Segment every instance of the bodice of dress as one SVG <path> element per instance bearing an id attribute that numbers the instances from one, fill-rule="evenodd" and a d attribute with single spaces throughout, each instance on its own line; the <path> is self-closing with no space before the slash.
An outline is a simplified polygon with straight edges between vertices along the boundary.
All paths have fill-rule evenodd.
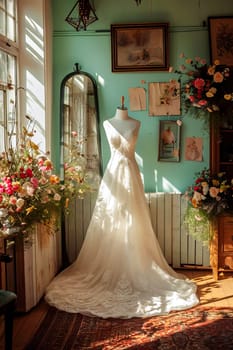
<path id="1" fill-rule="evenodd" d="M 138 136 L 139 127 L 131 120 L 119 120 L 115 119 L 114 124 L 108 120 L 104 122 L 104 126 L 106 133 L 107 138 L 110 146 L 111 154 L 112 158 L 116 152 L 120 152 L 125 157 L 133 159 L 135 156 L 135 149 Z"/>

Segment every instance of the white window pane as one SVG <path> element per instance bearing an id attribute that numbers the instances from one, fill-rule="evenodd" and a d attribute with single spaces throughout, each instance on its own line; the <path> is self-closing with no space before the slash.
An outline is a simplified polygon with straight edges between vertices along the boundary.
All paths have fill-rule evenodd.
<path id="1" fill-rule="evenodd" d="M 7 54 L 5 52 L 1 51 L 0 52 L 0 83 L 6 85 L 7 83 Z"/>
<path id="2" fill-rule="evenodd" d="M 4 125 L 4 121 L 5 107 L 4 98 L 4 94 L 3 90 L 0 90 L 0 125 L 2 126 Z"/>
<path id="3" fill-rule="evenodd" d="M 7 5 L 7 10 L 8 14 L 9 14 L 14 17 L 15 15 L 15 1 L 13 0 L 7 0 L 6 7 Z"/>
<path id="4" fill-rule="evenodd" d="M 7 36 L 10 40 L 14 41 L 16 40 L 15 35 L 15 19 L 14 19 L 11 17 L 7 17 Z"/>
<path id="5" fill-rule="evenodd" d="M 0 124 L 0 152 L 3 152 L 4 150 L 4 129 Z"/>
<path id="6" fill-rule="evenodd" d="M 1 8 L 0 10 L 0 34 L 4 35 L 4 36 L 6 35 L 5 30 L 5 13 Z"/>

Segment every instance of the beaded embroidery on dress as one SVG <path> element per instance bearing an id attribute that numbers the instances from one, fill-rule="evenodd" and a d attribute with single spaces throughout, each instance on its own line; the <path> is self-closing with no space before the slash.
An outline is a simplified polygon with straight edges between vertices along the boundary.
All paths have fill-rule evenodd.
<path id="1" fill-rule="evenodd" d="M 178 274 L 168 265 L 164 257 L 152 227 L 149 211 L 139 170 L 135 157 L 135 147 L 139 130 L 139 122 L 135 124 L 134 119 L 118 120 L 113 118 L 104 122 L 104 127 L 111 150 L 111 156 L 99 188 L 99 192 L 91 221 L 80 254 L 74 263 L 55 277 L 46 290 L 45 301 L 59 309 L 73 313 L 80 313 L 91 316 L 120 318 L 143 317 L 166 314 L 173 310 L 181 310 L 193 307 L 199 303 L 196 293 L 196 286 L 193 282 Z"/>

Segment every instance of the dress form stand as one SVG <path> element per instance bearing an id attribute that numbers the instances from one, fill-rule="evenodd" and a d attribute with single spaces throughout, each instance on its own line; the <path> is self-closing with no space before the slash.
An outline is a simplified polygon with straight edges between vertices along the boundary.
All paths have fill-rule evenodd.
<path id="1" fill-rule="evenodd" d="M 128 109 L 124 106 L 124 96 L 122 96 L 121 99 L 121 107 L 117 107 L 116 112 L 114 118 L 119 119 L 123 119 L 121 120 L 128 119 L 129 119 L 128 113 Z"/>

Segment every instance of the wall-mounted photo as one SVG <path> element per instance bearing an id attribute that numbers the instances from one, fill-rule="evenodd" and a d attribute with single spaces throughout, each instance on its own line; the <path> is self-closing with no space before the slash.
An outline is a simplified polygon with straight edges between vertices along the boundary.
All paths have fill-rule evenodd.
<path id="1" fill-rule="evenodd" d="M 168 23 L 148 23 L 144 24 L 111 24 L 111 39 L 112 61 L 112 71 L 115 72 L 142 71 L 152 71 L 157 70 L 164 71 L 169 69 L 168 56 Z"/>
<path id="2" fill-rule="evenodd" d="M 194 161 L 203 161 L 203 155 L 202 157 L 203 149 L 203 139 L 198 137 L 187 137 L 185 140 L 185 160 Z"/>
<path id="3" fill-rule="evenodd" d="M 219 60 L 221 65 L 226 65 L 233 66 L 233 16 L 221 16 L 219 17 L 208 17 L 209 32 L 210 52 L 210 56 L 212 64 L 213 64 L 215 60 Z"/>
<path id="4" fill-rule="evenodd" d="M 158 161 L 175 162 L 179 162 L 180 160 L 180 130 L 181 126 L 178 125 L 176 121 L 160 121 L 159 134 L 159 150 Z"/>
<path id="5" fill-rule="evenodd" d="M 169 82 L 155 82 L 149 83 L 149 116 L 177 115 L 181 115 L 180 96 L 180 84 L 177 80 L 173 80 Z"/>

